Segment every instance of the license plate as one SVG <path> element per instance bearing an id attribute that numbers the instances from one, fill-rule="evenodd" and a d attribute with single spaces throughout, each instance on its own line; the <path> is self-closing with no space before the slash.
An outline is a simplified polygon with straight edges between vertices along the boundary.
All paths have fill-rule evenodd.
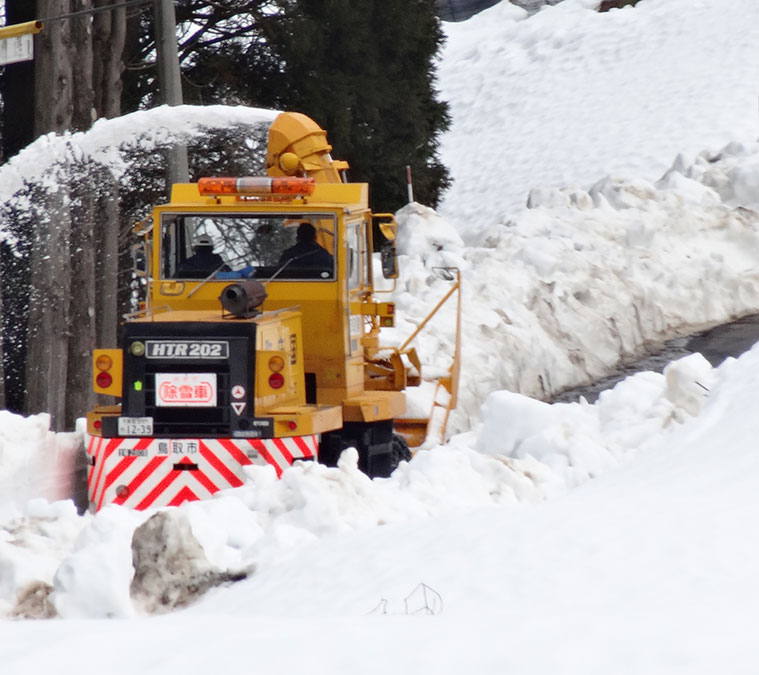
<path id="1" fill-rule="evenodd" d="M 225 341 L 197 340 L 146 340 L 146 357 L 150 359 L 229 359 L 229 343 Z"/>
<path id="2" fill-rule="evenodd" d="M 217 403 L 217 378 L 216 373 L 156 373 L 155 378 L 155 401 L 157 407 L 215 407 Z"/>
<path id="3" fill-rule="evenodd" d="M 118 417 L 118 436 L 153 436 L 153 417 Z"/>

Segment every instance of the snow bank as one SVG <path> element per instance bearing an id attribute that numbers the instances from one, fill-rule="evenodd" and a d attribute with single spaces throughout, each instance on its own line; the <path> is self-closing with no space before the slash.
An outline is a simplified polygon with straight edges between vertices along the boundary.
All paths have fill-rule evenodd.
<path id="1" fill-rule="evenodd" d="M 252 570 L 257 574 L 276 566 L 281 558 L 325 537 L 455 513 L 478 507 L 534 502 L 557 497 L 629 459 L 703 411 L 717 378 L 706 360 L 697 353 L 669 365 L 663 374 L 641 373 L 603 393 L 596 404 L 579 403 L 550 405 L 507 391 L 493 392 L 483 405 L 482 422 L 475 431 L 454 437 L 449 445 L 418 452 L 410 462 L 402 464 L 390 479 L 371 480 L 358 470 L 356 450 L 346 451 L 335 469 L 312 463 L 299 463 L 284 472 L 279 481 L 270 467 L 250 467 L 246 486 L 221 493 L 214 499 L 180 506 L 202 548 L 193 560 L 190 547 L 181 550 L 188 563 L 180 566 L 172 557 L 161 570 L 163 584 L 182 583 L 184 603 L 187 599 L 187 566 L 207 572 L 210 564 L 220 570 Z M 81 519 L 64 503 L 46 508 L 58 516 L 40 533 L 38 518 L 18 519 L 4 526 L 5 539 L 0 550 L 8 581 L 0 597 L 8 614 L 17 611 L 16 595 L 34 580 L 50 586 L 49 600 L 61 617 L 131 617 L 137 610 L 129 591 L 133 581 L 133 532 L 150 515 L 112 506 Z M 36 558 L 23 544 L 32 534 L 41 541 Z M 163 607 L 167 602 L 150 603 L 141 596 L 139 607 Z M 209 585 L 196 584 L 195 593 L 200 594 Z M 162 538 L 160 549 L 170 541 Z"/>
<path id="2" fill-rule="evenodd" d="M 468 242 L 479 242 L 495 223 L 506 223 L 524 208 L 530 188 L 576 184 L 587 188 L 603 176 L 657 180 L 677 154 L 695 155 L 705 149 L 715 150 L 732 141 L 751 142 L 759 135 L 755 80 L 759 65 L 759 5 L 753 0 L 731 0 L 729 12 L 719 3 L 687 0 L 641 1 L 636 6 L 605 13 L 594 12 L 597 2 L 565 1 L 532 15 L 504 1 L 464 22 L 445 24 L 448 41 L 439 67 L 440 95 L 451 104 L 452 126 L 441 142 L 441 157 L 455 179 L 440 208 L 441 215 L 454 224 Z"/>
<path id="3" fill-rule="evenodd" d="M 24 417 L 0 410 L 0 518 L 4 519 L 18 513 L 18 509 L 31 499 L 42 498 L 51 501 L 70 498 L 74 490 L 73 482 L 82 468 L 82 436 L 77 433 L 55 433 L 50 430 L 50 417 L 47 413 Z"/>
<path id="4" fill-rule="evenodd" d="M 586 191 L 576 187 L 532 190 L 529 207 L 502 225 L 491 227 L 481 246 L 464 246 L 454 228 L 433 211 L 413 204 L 399 211 L 399 247 L 401 276 L 396 293 L 397 327 L 387 338 L 399 344 L 444 295 L 449 285 L 434 274 L 434 267 L 451 266 L 461 269 L 463 280 L 463 344 L 460 405 L 451 417 L 450 430 L 463 432 L 478 420 L 480 406 L 492 390 L 506 389 L 545 400 L 567 388 L 596 380 L 669 338 L 754 312 L 759 304 L 759 214 L 746 208 L 736 208 L 741 187 L 759 181 L 758 147 L 732 144 L 716 155 L 702 154 L 689 166 L 681 156 L 658 182 L 604 178 Z M 435 377 L 448 369 L 454 350 L 455 304 L 451 300 L 415 341 L 428 375 Z M 415 410 L 429 409 L 429 392 L 413 393 Z"/>

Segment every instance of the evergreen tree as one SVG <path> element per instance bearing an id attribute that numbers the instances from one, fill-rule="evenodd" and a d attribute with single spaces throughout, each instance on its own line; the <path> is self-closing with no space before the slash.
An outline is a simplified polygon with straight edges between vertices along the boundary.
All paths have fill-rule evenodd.
<path id="1" fill-rule="evenodd" d="M 26 347 L 26 326 L 29 271 L 27 256 L 31 245 L 20 226 L 11 233 L 18 239 L 15 247 L 4 242 L 0 248 L 0 342 L 1 350 L 0 361 L 3 376 L 0 382 L 0 406 L 19 412 L 23 408 L 24 366 Z M 2 99 L 2 161 L 6 161 L 34 139 L 34 116 L 29 112 L 34 110 L 34 61 L 26 61 L 5 66 L 0 74 L 0 95 Z M 6 0 L 3 4 L 4 19 L 7 26 L 36 19 L 36 5 L 28 0 Z M 14 213 L 10 223 L 20 223 L 22 214 Z M 0 213 L 11 208 L 5 204 L 0 207 Z"/>
<path id="2" fill-rule="evenodd" d="M 207 104 L 216 103 L 241 104 L 298 111 L 309 115 L 327 131 L 335 156 L 350 162 L 350 180 L 368 182 L 373 207 L 381 211 L 394 211 L 406 202 L 406 165 L 412 168 L 416 200 L 434 206 L 449 183 L 448 172 L 437 159 L 438 135 L 448 127 L 447 104 L 435 99 L 435 59 L 443 39 L 435 0 L 364 0 L 360 4 L 349 0 L 237 0 L 222 6 L 194 0 L 181 0 L 177 5 L 177 20 L 186 30 L 180 44 L 185 102 Z M 151 100 L 152 83 L 144 61 L 152 51 L 151 30 L 143 27 L 151 18 L 145 12 L 140 35 L 146 36 L 128 68 L 127 110 Z M 203 22 L 203 32 L 186 27 Z"/>
<path id="3" fill-rule="evenodd" d="M 338 157 L 349 160 L 351 180 L 370 182 L 372 204 L 378 210 L 397 210 L 406 200 L 406 164 L 412 167 L 416 200 L 435 206 L 449 181 L 447 171 L 436 158 L 438 136 L 448 125 L 447 105 L 436 100 L 434 86 L 434 60 L 443 40 L 434 0 L 367 0 L 357 3 L 346 0 L 299 0 L 290 14 L 275 26 L 278 31 L 275 48 L 283 64 L 282 92 L 273 104 L 306 113 L 324 127 Z"/>
<path id="4" fill-rule="evenodd" d="M 7 406 L 14 410 L 50 412 L 57 429 L 71 428 L 74 419 L 92 404 L 89 352 L 95 344 L 115 344 L 116 307 L 115 298 L 117 240 L 105 214 L 115 215 L 115 187 L 105 196 L 102 181 L 95 190 L 92 184 L 60 182 L 55 190 L 40 190 L 34 194 L 33 206 L 42 211 L 23 225 L 12 220 L 9 230 L 15 241 L 0 248 L 0 282 L 4 304 L 0 324 L 3 329 L 2 359 L 6 367 Z M 88 129 L 96 117 L 120 115 L 121 74 L 125 19 L 124 6 L 111 7 L 111 0 L 5 0 L 5 19 L 13 24 L 34 18 L 44 20 L 45 29 L 35 37 L 35 60 L 6 68 L 2 79 L 4 150 L 5 160 L 41 134 Z M 101 291 L 97 300 L 98 327 L 92 310 L 96 302 L 96 288 Z"/>

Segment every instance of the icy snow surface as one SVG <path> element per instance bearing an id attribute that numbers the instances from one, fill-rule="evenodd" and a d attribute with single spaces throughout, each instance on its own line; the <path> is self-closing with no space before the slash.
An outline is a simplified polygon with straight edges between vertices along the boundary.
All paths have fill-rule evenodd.
<path id="1" fill-rule="evenodd" d="M 637 7 L 596 15 L 589 0 L 569 0 L 531 15 L 505 1 L 464 23 L 446 26 L 450 39 L 440 64 L 440 92 L 452 103 L 453 125 L 441 149 L 456 181 L 438 213 L 414 203 L 399 213 L 402 276 L 396 294 L 400 319 L 387 338 L 400 343 L 450 286 L 432 268 L 456 265 L 464 278 L 464 324 L 461 404 L 450 424 L 456 433 L 447 445 L 421 451 L 389 479 L 371 481 L 357 470 L 355 453 L 346 452 L 336 470 L 312 464 L 294 466 L 278 481 L 271 470 L 251 467 L 248 484 L 209 501 L 180 507 L 209 563 L 220 570 L 247 571 L 247 580 L 213 590 L 186 609 L 148 618 L 130 598 L 132 533 L 151 515 L 111 507 L 84 517 L 38 482 L 37 453 L 66 458 L 66 441 L 48 433 L 44 415 L 26 420 L 10 415 L 0 420 L 0 609 L 4 616 L 58 616 L 57 621 L 3 621 L 0 654 L 3 673 L 79 673 L 93 663 L 111 673 L 158 672 L 373 673 L 754 673 L 759 654 L 753 628 L 759 618 L 759 587 L 753 582 L 759 555 L 752 533 L 759 518 L 756 397 L 759 350 L 713 369 L 698 353 L 669 365 L 663 374 L 639 373 L 601 395 L 597 403 L 547 404 L 538 399 L 567 386 L 602 375 L 643 347 L 693 328 L 757 311 L 759 147 L 756 143 L 759 6 L 752 0 L 641 0 Z M 447 305 L 416 345 L 430 374 L 445 372 L 452 349 L 453 306 Z M 164 109 L 100 124 L 75 141 L 102 155 L 154 115 L 175 114 Z M 57 140 L 46 137 L 11 162 L 27 178 Z M 246 112 L 214 108 L 211 114 L 234 121 Z M 0 191 L 14 193 L 7 169 L 0 168 Z M 183 109 L 177 113 L 201 119 L 204 111 Z M 410 402 L 423 409 L 423 394 Z"/>

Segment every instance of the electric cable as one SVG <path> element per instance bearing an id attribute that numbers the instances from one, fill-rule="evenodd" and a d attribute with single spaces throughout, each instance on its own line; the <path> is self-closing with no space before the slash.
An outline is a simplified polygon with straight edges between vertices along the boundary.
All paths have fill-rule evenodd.
<path id="1" fill-rule="evenodd" d="M 44 23 L 50 23 L 69 19 L 80 16 L 89 15 L 122 8 L 144 5 L 149 4 L 153 4 L 155 0 L 123 0 L 125 1 L 111 5 L 100 7 L 96 7 L 67 14 L 54 17 L 43 18 L 39 20 Z"/>

